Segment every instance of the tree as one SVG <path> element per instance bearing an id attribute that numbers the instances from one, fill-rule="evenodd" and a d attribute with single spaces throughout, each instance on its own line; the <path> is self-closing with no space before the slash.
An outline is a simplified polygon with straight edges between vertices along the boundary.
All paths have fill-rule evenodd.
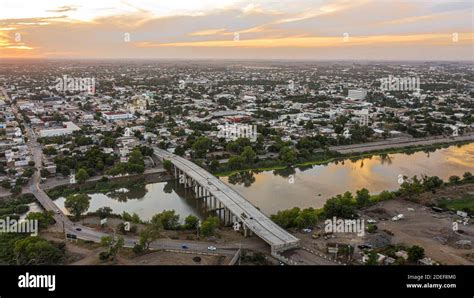
<path id="1" fill-rule="evenodd" d="M 242 160 L 245 164 L 249 165 L 253 164 L 254 160 L 255 160 L 256 154 L 252 148 L 251 146 L 246 146 L 240 156 Z"/>
<path id="2" fill-rule="evenodd" d="M 88 195 L 84 194 L 73 194 L 66 197 L 64 205 L 68 211 L 72 214 L 73 214 L 77 221 L 80 218 L 81 214 L 85 212 L 89 209 L 90 205 L 90 198 Z"/>
<path id="3" fill-rule="evenodd" d="M 347 192 L 343 195 L 338 195 L 326 201 L 326 202 L 323 208 L 324 212 L 326 218 L 336 217 L 347 218 L 352 218 L 355 214 L 355 209 L 353 205 L 352 199 L 353 199 L 351 192 Z"/>
<path id="4" fill-rule="evenodd" d="M 137 245 L 136 243 L 132 249 L 133 253 L 137 255 L 142 253 L 144 251 L 144 247 L 141 244 L 137 243 Z"/>
<path id="5" fill-rule="evenodd" d="M 472 173 L 469 172 L 465 172 L 463 175 L 463 181 L 464 183 L 473 182 L 474 180 L 474 175 L 473 177 Z"/>
<path id="6" fill-rule="evenodd" d="M 412 198 L 417 195 L 423 191 L 423 186 L 420 181 L 415 175 L 412 179 L 407 179 L 401 184 L 400 189 L 399 189 L 402 195 L 406 195 L 410 198 Z"/>
<path id="7" fill-rule="evenodd" d="M 300 214 L 301 209 L 297 207 L 293 207 L 295 208 L 284 210 L 278 211 L 277 214 L 271 215 L 270 219 L 283 228 L 288 228 L 295 227 L 296 225 L 296 220 Z"/>
<path id="8" fill-rule="evenodd" d="M 212 160 L 212 162 L 210 164 L 209 168 L 211 172 L 213 172 L 217 171 L 218 167 L 219 169 L 220 163 L 216 160 Z"/>
<path id="9" fill-rule="evenodd" d="M 173 230 L 178 228 L 180 224 L 179 223 L 179 215 L 175 214 L 175 210 L 164 210 L 164 211 L 160 213 L 153 216 L 151 221 L 154 223 L 160 222 L 164 229 L 169 230 Z"/>
<path id="10" fill-rule="evenodd" d="M 411 247 L 410 247 L 407 252 L 408 254 L 408 260 L 411 262 L 416 262 L 420 259 L 424 258 L 425 255 L 424 250 L 422 247 L 415 245 Z"/>
<path id="11" fill-rule="evenodd" d="M 434 192 L 435 190 L 443 185 L 443 180 L 436 176 L 432 176 L 428 177 L 429 176 L 423 176 L 422 179 L 423 188 L 428 191 L 430 191 Z"/>
<path id="12" fill-rule="evenodd" d="M 17 195 L 21 193 L 22 191 L 22 189 L 20 185 L 16 185 L 15 187 L 11 188 L 10 192 L 15 195 Z"/>
<path id="13" fill-rule="evenodd" d="M 104 247 L 108 248 L 107 256 L 112 258 L 112 260 L 115 260 L 116 256 L 117 255 L 119 250 L 123 247 L 124 243 L 124 238 L 120 236 L 103 236 L 101 239 L 101 245 Z"/>
<path id="14" fill-rule="evenodd" d="M 316 224 L 318 219 L 318 215 L 317 210 L 314 210 L 316 209 L 309 207 L 311 208 L 303 209 L 295 219 L 295 223 L 298 228 L 312 228 L 317 225 Z"/>
<path id="15" fill-rule="evenodd" d="M 453 175 L 454 176 L 450 176 L 449 179 L 450 184 L 452 184 L 456 185 L 460 183 L 461 179 L 459 176 Z"/>
<path id="16" fill-rule="evenodd" d="M 140 232 L 139 236 L 140 238 L 140 244 L 143 248 L 144 250 L 148 250 L 150 245 L 154 240 L 158 239 L 161 235 L 161 228 L 159 224 L 153 224 L 148 226 Z"/>
<path id="17" fill-rule="evenodd" d="M 289 165 L 294 163 L 296 160 L 296 155 L 295 150 L 289 147 L 289 146 L 285 146 L 280 149 L 279 155 L 280 161 L 281 159 L 284 163 Z"/>
<path id="18" fill-rule="evenodd" d="M 196 216 L 192 215 L 188 215 L 185 219 L 185 225 L 184 225 L 186 229 L 191 229 L 189 230 L 195 229 L 197 228 L 199 221 L 199 220 Z"/>
<path id="19" fill-rule="evenodd" d="M 6 189 L 10 189 L 11 187 L 11 185 L 9 181 L 8 180 L 4 180 L 1 182 L 1 186 Z"/>
<path id="20" fill-rule="evenodd" d="M 130 154 L 128 161 L 129 163 L 134 164 L 144 165 L 144 158 L 142 153 L 139 147 L 135 147 Z"/>
<path id="21" fill-rule="evenodd" d="M 385 190 L 381 192 L 378 196 L 378 200 L 382 201 L 389 200 L 395 198 L 395 194 L 389 191 Z"/>
<path id="22" fill-rule="evenodd" d="M 357 205 L 361 207 L 365 206 L 369 203 L 370 197 L 369 191 L 365 188 L 363 188 L 361 189 L 356 191 L 356 199 Z"/>
<path id="23" fill-rule="evenodd" d="M 132 223 L 139 224 L 141 223 L 141 220 L 138 214 L 134 212 L 131 217 L 131 219 Z"/>
<path id="24" fill-rule="evenodd" d="M 368 260 L 366 261 L 366 265 L 375 265 L 379 264 L 377 262 L 377 255 L 374 251 L 368 253 Z"/>
<path id="25" fill-rule="evenodd" d="M 50 265 L 59 264 L 63 262 L 65 254 L 64 247 L 64 243 L 55 244 L 44 239 L 37 237 L 30 237 L 32 236 L 19 240 L 15 242 L 14 250 L 16 257 L 17 265 Z"/>
<path id="26" fill-rule="evenodd" d="M 30 212 L 26 217 L 27 220 L 37 220 L 38 222 L 38 227 L 40 230 L 43 229 L 47 228 L 47 227 L 55 222 L 52 211 L 46 211 L 44 212 Z"/>
<path id="27" fill-rule="evenodd" d="M 241 168 L 241 166 L 242 162 L 243 162 L 241 157 L 239 156 L 231 156 L 228 161 L 228 165 L 230 168 L 235 170 Z"/>
<path id="28" fill-rule="evenodd" d="M 175 152 L 173 152 L 177 155 L 182 156 L 185 154 L 185 150 L 183 146 L 178 146 L 175 148 Z"/>
<path id="29" fill-rule="evenodd" d="M 79 183 L 84 183 L 89 177 L 89 175 L 85 168 L 80 168 L 77 173 L 76 175 L 76 179 L 77 179 Z"/>
<path id="30" fill-rule="evenodd" d="M 166 171 L 171 172 L 173 165 L 171 161 L 169 160 L 164 160 L 163 165 Z"/>
<path id="31" fill-rule="evenodd" d="M 196 154 L 196 157 L 203 157 L 207 152 L 209 149 L 212 143 L 213 142 L 209 139 L 205 137 L 200 137 L 192 144 L 192 148 Z"/>
<path id="32" fill-rule="evenodd" d="M 215 230 L 219 227 L 220 223 L 219 218 L 214 216 L 211 216 L 204 220 L 201 226 L 201 231 L 204 236 L 210 236 L 215 234 Z"/>
<path id="33" fill-rule="evenodd" d="M 112 213 L 112 208 L 105 206 L 100 208 L 96 211 L 98 215 L 101 219 L 109 217 Z"/>

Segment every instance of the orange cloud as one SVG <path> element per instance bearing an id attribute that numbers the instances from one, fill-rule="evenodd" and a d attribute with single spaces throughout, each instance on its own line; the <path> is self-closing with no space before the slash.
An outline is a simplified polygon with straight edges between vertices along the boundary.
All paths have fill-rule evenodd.
<path id="1" fill-rule="evenodd" d="M 134 45 L 139 48 L 162 47 L 234 47 L 257 48 L 269 48 L 286 47 L 305 48 L 336 47 L 370 45 L 397 44 L 449 45 L 453 45 L 452 34 L 418 34 L 416 35 L 389 35 L 367 36 L 357 36 L 351 37 L 345 42 L 342 36 L 340 37 L 293 37 L 275 38 L 271 39 L 267 38 L 236 41 L 232 40 L 204 41 L 167 43 L 139 42 Z M 473 43 L 473 33 L 459 33 L 458 44 Z"/>
<path id="2" fill-rule="evenodd" d="M 223 29 L 214 29 L 204 30 L 195 32 L 188 34 L 191 36 L 200 36 L 219 35 L 224 35 L 231 34 L 226 29 L 222 28 Z"/>

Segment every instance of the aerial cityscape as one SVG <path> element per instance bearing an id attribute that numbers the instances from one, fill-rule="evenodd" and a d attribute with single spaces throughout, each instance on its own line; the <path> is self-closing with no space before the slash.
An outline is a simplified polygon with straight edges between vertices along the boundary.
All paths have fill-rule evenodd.
<path id="1" fill-rule="evenodd" d="M 474 36 L 472 31 L 473 5 L 471 1 L 305 1 L 257 1 L 128 1 L 0 1 L 0 229 L 0 265 L 204 265 L 243 266 L 247 265 L 325 266 L 474 265 Z M 366 12 L 363 22 L 358 16 Z"/>

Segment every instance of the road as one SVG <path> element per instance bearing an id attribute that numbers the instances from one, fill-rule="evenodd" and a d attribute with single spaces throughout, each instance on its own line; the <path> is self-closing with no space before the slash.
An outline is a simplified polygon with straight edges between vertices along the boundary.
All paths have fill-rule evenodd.
<path id="1" fill-rule="evenodd" d="M 415 139 L 411 138 L 402 138 L 390 139 L 382 141 L 359 144 L 349 145 L 333 146 L 328 149 L 332 151 L 336 151 L 343 154 L 368 152 L 373 151 L 390 149 L 397 148 L 401 148 L 415 146 L 425 146 L 446 143 L 458 142 L 463 141 L 474 141 L 474 133 L 468 133 L 462 136 L 454 137 L 435 137 L 419 138 Z"/>

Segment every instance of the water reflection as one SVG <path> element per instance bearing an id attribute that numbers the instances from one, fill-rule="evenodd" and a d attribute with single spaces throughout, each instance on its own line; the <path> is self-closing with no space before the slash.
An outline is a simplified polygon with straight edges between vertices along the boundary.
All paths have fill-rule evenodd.
<path id="1" fill-rule="evenodd" d="M 451 175 L 462 176 L 464 172 L 469 171 L 474 173 L 474 143 L 466 145 L 458 145 L 445 148 L 395 154 L 388 154 L 330 162 L 326 165 L 317 165 L 309 167 L 288 168 L 283 170 L 265 171 L 257 174 L 253 173 L 252 178 L 243 181 L 241 177 L 227 177 L 222 180 L 229 183 L 255 205 L 261 208 L 264 213 L 271 214 L 283 209 L 291 208 L 295 206 L 304 208 L 309 207 L 320 208 L 328 198 L 349 191 L 353 192 L 364 187 L 373 193 L 377 193 L 386 190 L 393 190 L 398 188 L 398 174 L 410 177 L 423 174 L 431 176 L 436 175 L 446 181 Z M 294 179 L 288 179 L 289 175 L 294 175 Z"/>
<path id="2" fill-rule="evenodd" d="M 123 188 L 112 191 L 107 193 L 106 195 L 110 198 L 115 199 L 119 202 L 127 202 L 128 200 L 139 199 L 143 198 L 146 194 L 148 191 L 144 184 L 139 184 L 127 189 L 128 188 Z"/>
<path id="3" fill-rule="evenodd" d="M 254 173 L 257 173 L 257 171 L 242 171 L 244 172 L 237 173 L 231 176 L 229 176 L 227 181 L 231 184 L 235 185 L 236 184 L 241 184 L 246 187 L 250 187 L 255 181 Z"/>
<path id="4" fill-rule="evenodd" d="M 87 212 L 93 212 L 102 207 L 109 206 L 115 214 L 121 214 L 125 211 L 129 213 L 136 213 L 144 220 L 150 220 L 152 216 L 165 210 L 169 210 L 174 209 L 179 216 L 182 223 L 185 217 L 191 214 L 203 219 L 207 216 L 208 210 L 201 201 L 196 199 L 191 191 L 184 189 L 178 185 L 177 181 L 163 182 L 137 185 L 129 189 L 119 189 L 112 192 L 105 193 L 97 193 L 89 194 L 90 199 L 90 207 Z M 55 202 L 57 206 L 67 213 L 64 207 L 64 198 L 58 198 Z"/>

